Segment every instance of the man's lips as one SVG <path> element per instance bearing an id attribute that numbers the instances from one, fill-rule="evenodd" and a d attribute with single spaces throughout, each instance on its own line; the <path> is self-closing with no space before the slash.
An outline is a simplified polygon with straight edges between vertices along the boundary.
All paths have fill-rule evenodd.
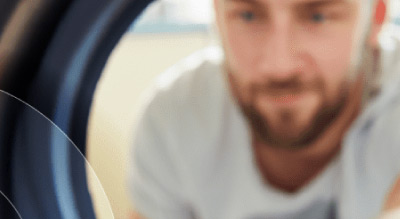
<path id="1" fill-rule="evenodd" d="M 275 100 L 273 101 L 280 102 L 291 102 L 295 100 L 295 98 L 296 100 L 298 96 L 297 95 L 289 94 L 291 95 L 286 95 L 272 98 Z"/>
<path id="2" fill-rule="evenodd" d="M 300 99 L 300 96 L 302 95 L 296 94 L 287 94 L 285 95 L 279 95 L 269 96 L 268 99 L 272 102 L 282 104 L 293 103 Z"/>

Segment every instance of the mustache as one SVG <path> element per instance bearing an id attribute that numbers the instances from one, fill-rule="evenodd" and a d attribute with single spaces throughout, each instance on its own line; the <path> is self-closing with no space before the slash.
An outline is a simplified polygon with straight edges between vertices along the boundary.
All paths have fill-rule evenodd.
<path id="1" fill-rule="evenodd" d="M 323 81 L 317 78 L 310 81 L 301 80 L 299 77 L 295 76 L 290 78 L 284 79 L 274 79 L 270 78 L 260 81 L 259 83 L 253 84 L 252 88 L 253 92 L 261 93 L 265 93 L 272 96 L 287 95 L 299 93 L 307 91 L 322 91 L 324 86 Z"/>

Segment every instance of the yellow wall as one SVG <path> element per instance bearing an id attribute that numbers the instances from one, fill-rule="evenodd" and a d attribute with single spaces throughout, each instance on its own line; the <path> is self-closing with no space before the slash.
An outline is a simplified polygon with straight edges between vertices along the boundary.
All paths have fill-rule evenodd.
<path id="1" fill-rule="evenodd" d="M 102 185 L 111 205 L 115 218 L 127 218 L 131 207 L 126 184 L 126 177 L 128 153 L 134 125 L 138 98 L 142 92 L 157 75 L 184 57 L 212 43 L 210 35 L 204 32 L 199 33 L 151 34 L 137 34 L 127 33 L 114 50 L 107 64 L 97 88 L 90 118 L 88 132 L 88 159 Z M 94 176 L 89 174 L 89 186 L 98 218 L 111 218 L 109 206 L 101 189 Z"/>

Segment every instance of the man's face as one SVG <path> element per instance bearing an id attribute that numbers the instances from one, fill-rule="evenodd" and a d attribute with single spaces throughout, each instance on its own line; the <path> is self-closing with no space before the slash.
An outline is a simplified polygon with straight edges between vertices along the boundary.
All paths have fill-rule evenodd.
<path id="1" fill-rule="evenodd" d="M 216 0 L 217 14 L 217 20 L 225 52 L 228 76 L 234 95 L 245 114 L 249 120 L 255 134 L 261 141 L 271 145 L 289 148 L 297 148 L 308 144 L 318 137 L 330 124 L 342 110 L 350 94 L 349 91 L 354 84 L 349 78 L 355 31 L 359 20 L 359 15 L 361 0 Z"/>

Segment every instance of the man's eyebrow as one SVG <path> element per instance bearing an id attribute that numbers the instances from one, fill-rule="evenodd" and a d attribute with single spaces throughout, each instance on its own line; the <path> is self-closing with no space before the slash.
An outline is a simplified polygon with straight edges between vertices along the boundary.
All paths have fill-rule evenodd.
<path id="1" fill-rule="evenodd" d="M 225 2 L 232 3 L 239 3 L 253 5 L 258 6 L 262 6 L 263 4 L 258 0 L 225 0 Z"/>
<path id="2" fill-rule="evenodd" d="M 316 7 L 332 5 L 342 5 L 351 4 L 355 2 L 354 0 L 298 0 L 300 1 L 294 3 L 294 5 L 297 5 L 303 7 L 311 7 L 309 8 Z M 264 5 L 261 1 L 262 0 L 224 0 L 225 2 L 230 3 L 238 3 L 252 5 L 256 6 L 261 7 Z"/>
<path id="3" fill-rule="evenodd" d="M 353 0 L 309 0 L 311 1 L 304 0 L 306 1 L 301 1 L 297 4 L 300 5 L 310 7 L 316 7 L 332 5 L 343 5 L 350 4 L 354 2 Z"/>

